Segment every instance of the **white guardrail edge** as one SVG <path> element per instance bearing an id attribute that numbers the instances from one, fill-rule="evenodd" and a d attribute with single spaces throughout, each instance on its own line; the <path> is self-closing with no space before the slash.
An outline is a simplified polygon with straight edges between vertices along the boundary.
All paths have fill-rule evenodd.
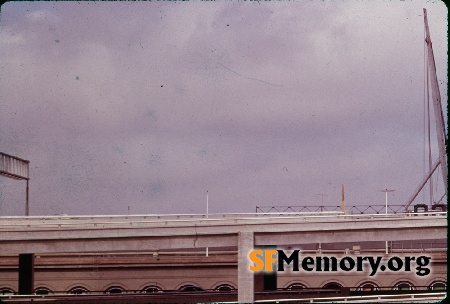
<path id="1" fill-rule="evenodd" d="M 440 215 L 447 215 L 447 212 L 431 212 L 409 213 L 399 213 L 391 214 L 393 213 L 384 214 L 380 213 L 376 214 L 343 214 L 343 212 L 337 211 L 325 211 L 321 212 L 277 212 L 255 213 L 220 213 L 198 214 L 146 214 L 124 215 L 48 215 L 26 216 L 0 216 L 0 220 L 5 219 L 41 220 L 62 219 L 98 219 L 105 218 L 109 219 L 116 218 L 122 218 L 126 219 L 131 218 L 156 218 L 160 219 L 167 218 L 172 218 L 176 219 L 183 218 L 193 218 L 197 219 L 199 218 L 212 220 L 225 218 L 230 219 L 234 218 L 238 219 L 243 218 L 240 216 L 248 216 L 253 219 L 263 218 L 269 216 L 297 216 L 320 217 L 381 217 L 379 218 L 388 217 L 406 217 L 417 216 Z"/>

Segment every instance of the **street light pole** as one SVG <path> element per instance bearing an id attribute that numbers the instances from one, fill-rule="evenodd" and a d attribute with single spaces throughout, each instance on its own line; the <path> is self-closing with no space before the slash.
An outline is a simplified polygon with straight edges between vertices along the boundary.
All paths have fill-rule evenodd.
<path id="1" fill-rule="evenodd" d="M 209 218 L 209 204 L 208 193 L 208 189 L 206 192 L 206 217 Z M 210 256 L 209 255 L 209 247 L 206 247 L 206 257 Z"/>
<path id="2" fill-rule="evenodd" d="M 388 206 L 388 192 L 386 188 L 385 197 L 385 213 L 387 216 Z"/>
<path id="3" fill-rule="evenodd" d="M 320 195 L 322 199 L 321 202 L 321 206 L 320 207 L 322 213 L 323 211 L 323 206 L 324 208 L 323 201 L 324 196 L 329 196 L 326 194 L 317 194 L 315 195 Z"/>
<path id="4" fill-rule="evenodd" d="M 26 181 L 26 208 L 25 215 L 28 216 L 29 216 L 29 178 L 27 178 Z"/>
<path id="5" fill-rule="evenodd" d="M 209 203 L 208 194 L 208 190 L 206 193 L 206 217 L 209 218 Z"/>
<path id="6" fill-rule="evenodd" d="M 385 214 L 387 217 L 388 209 L 388 194 L 389 192 L 393 192 L 397 190 L 393 189 L 387 189 L 387 188 L 383 190 L 379 190 L 382 192 L 385 192 Z M 386 253 L 387 255 L 389 251 L 388 250 L 388 241 L 386 241 Z"/>
<path id="7" fill-rule="evenodd" d="M 380 190 L 380 192 L 385 192 L 385 213 L 387 216 L 388 210 L 388 194 L 389 192 L 393 192 L 397 190 L 394 189 L 383 189 L 385 190 Z"/>

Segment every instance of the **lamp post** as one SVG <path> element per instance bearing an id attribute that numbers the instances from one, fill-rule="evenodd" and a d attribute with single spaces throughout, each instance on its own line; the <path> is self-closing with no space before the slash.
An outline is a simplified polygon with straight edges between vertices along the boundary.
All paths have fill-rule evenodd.
<path id="1" fill-rule="evenodd" d="M 387 189 L 387 188 L 383 190 L 380 190 L 380 192 L 385 192 L 385 214 L 387 217 L 388 209 L 388 194 L 389 192 L 393 192 L 397 190 L 393 189 Z M 388 241 L 386 241 L 386 254 L 388 254 Z"/>
<path id="2" fill-rule="evenodd" d="M 206 192 L 206 217 L 209 218 L 209 204 L 208 193 L 208 189 Z M 206 257 L 210 256 L 209 255 L 209 247 L 206 247 Z"/>
<path id="3" fill-rule="evenodd" d="M 324 208 L 323 201 L 324 196 L 329 196 L 326 194 L 316 194 L 317 196 L 321 196 L 322 200 L 321 199 L 321 204 L 320 209 L 321 207 L 321 212 L 323 212 L 323 206 Z"/>
<path id="4" fill-rule="evenodd" d="M 208 193 L 208 189 L 206 192 L 206 217 L 209 218 L 209 204 Z"/>
<path id="5" fill-rule="evenodd" d="M 389 192 L 393 192 L 397 190 L 394 189 L 383 189 L 385 190 L 380 190 L 380 192 L 385 192 L 385 213 L 387 216 L 388 208 L 388 194 Z"/>

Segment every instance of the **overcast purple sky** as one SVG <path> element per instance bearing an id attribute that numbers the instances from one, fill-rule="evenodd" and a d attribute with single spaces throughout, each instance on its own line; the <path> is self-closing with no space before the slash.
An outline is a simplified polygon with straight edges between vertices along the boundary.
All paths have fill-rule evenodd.
<path id="1" fill-rule="evenodd" d="M 423 7 L 427 8 L 444 110 L 447 104 L 447 8 L 441 1 L 300 1 L 246 2 L 230 1 L 206 2 L 8 2 L 1 7 L 0 32 L 0 151 L 30 160 L 30 215 L 71 214 L 127 214 L 129 205 L 132 213 L 204 213 L 208 191 L 210 212 L 254 212 L 256 205 L 321 205 L 322 197 L 325 205 L 341 205 L 341 183 L 346 185 L 346 205 L 384 204 L 384 195 L 379 189 L 397 189 L 388 199 L 393 204 L 404 204 L 424 177 L 424 52 L 424 34 Z M 0 177 L 0 215 L 23 215 L 25 206 L 25 182 Z M 433 161 L 438 158 L 432 121 Z M 438 195 L 443 193 L 441 175 L 437 175 Z M 420 195 L 417 202 L 427 201 Z"/>

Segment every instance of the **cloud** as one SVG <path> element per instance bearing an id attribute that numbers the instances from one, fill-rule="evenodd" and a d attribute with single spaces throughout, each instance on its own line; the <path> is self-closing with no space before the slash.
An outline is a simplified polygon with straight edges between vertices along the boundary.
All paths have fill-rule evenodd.
<path id="1" fill-rule="evenodd" d="M 31 12 L 25 15 L 26 18 L 33 22 L 43 22 L 41 21 L 48 22 L 57 22 L 61 20 L 53 13 L 48 10 L 43 9 L 39 9 Z"/>
<path id="2" fill-rule="evenodd" d="M 4 77 L 0 78 L 0 150 L 29 159 L 32 165 L 32 214 L 75 213 L 87 214 L 124 213 L 129 205 L 132 213 L 152 213 L 203 212 L 206 189 L 210 195 L 212 212 L 253 212 L 255 205 L 309 205 L 318 203 L 317 193 L 329 193 L 328 203 L 340 202 L 340 186 L 345 182 L 349 204 L 367 204 L 380 201 L 379 188 L 395 187 L 399 204 L 405 201 L 421 179 L 423 172 L 423 25 L 422 4 L 312 2 L 245 3 L 241 2 L 197 3 L 170 2 L 13 4 L 2 8 L 0 46 L 4 52 L 0 64 Z M 446 35 L 446 20 L 433 3 L 428 3 L 429 16 L 438 16 L 430 20 L 440 80 L 446 83 Z M 1 179 L 0 213 L 21 214 L 21 185 L 14 186 Z M 443 102 L 447 103 L 446 88 L 442 85 Z"/>

